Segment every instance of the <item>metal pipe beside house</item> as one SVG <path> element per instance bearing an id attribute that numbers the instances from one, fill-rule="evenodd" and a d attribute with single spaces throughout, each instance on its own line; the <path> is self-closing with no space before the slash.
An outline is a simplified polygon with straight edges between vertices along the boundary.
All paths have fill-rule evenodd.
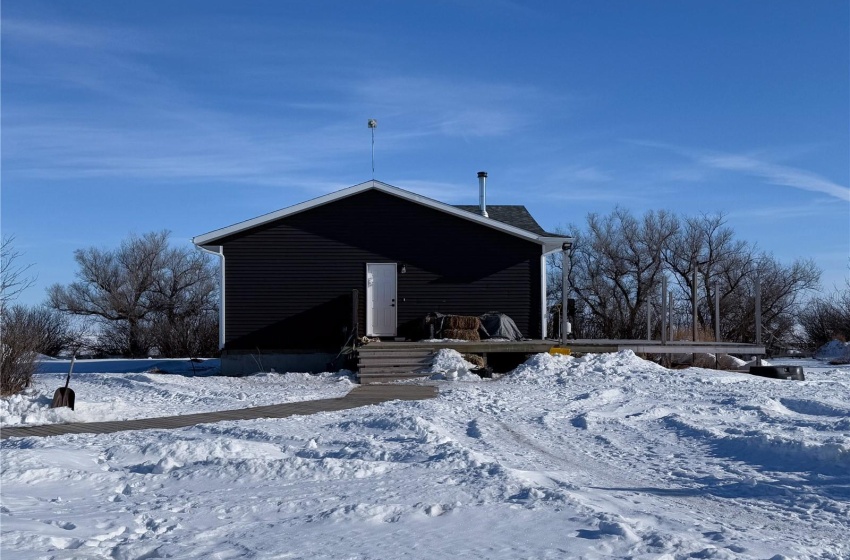
<path id="1" fill-rule="evenodd" d="M 212 251 L 202 246 L 198 246 L 201 250 L 207 253 L 220 257 L 220 267 L 219 312 L 219 349 L 223 349 L 225 345 L 226 330 L 225 315 L 225 257 L 222 246 L 217 247 L 218 251 Z"/>

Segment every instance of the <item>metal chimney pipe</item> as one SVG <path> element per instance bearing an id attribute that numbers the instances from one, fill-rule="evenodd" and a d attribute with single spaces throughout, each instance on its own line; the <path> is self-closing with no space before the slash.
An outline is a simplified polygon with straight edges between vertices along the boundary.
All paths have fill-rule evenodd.
<path id="1" fill-rule="evenodd" d="M 479 204 L 480 214 L 484 217 L 488 217 L 488 214 L 486 210 L 486 179 L 488 175 L 486 171 L 481 171 L 477 173 L 479 184 Z"/>

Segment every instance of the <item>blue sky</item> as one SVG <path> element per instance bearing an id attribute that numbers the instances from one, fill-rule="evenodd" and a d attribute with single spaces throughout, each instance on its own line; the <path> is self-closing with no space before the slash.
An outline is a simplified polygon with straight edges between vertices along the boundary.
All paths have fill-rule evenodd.
<path id="1" fill-rule="evenodd" d="M 825 287 L 844 282 L 850 261 L 850 4 L 844 0 L 799 1 L 423 2 L 225 2 L 211 1 L 149 2 L 5 0 L 2 5 L 2 234 L 11 235 L 39 280 L 21 301 L 40 303 L 47 285 L 73 281 L 75 248 L 116 245 L 131 232 L 171 229 L 176 243 L 188 243 L 193 236 L 368 180 L 372 175 L 369 118 L 376 118 L 375 179 L 453 204 L 477 203 L 476 171 L 487 170 L 489 204 L 525 204 L 545 229 L 582 222 L 588 212 L 608 213 L 618 204 L 637 212 L 662 208 L 686 214 L 723 211 L 738 235 L 788 263 L 797 257 L 811 257 L 822 267 Z"/>

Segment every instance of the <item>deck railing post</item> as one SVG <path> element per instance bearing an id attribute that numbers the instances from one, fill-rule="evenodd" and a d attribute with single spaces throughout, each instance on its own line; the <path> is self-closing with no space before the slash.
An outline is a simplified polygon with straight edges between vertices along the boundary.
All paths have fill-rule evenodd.
<path id="1" fill-rule="evenodd" d="M 697 307 L 697 265 L 695 261 L 693 264 L 692 285 L 692 341 L 697 343 L 698 328 L 697 324 L 698 320 Z"/>
<path id="2" fill-rule="evenodd" d="M 715 342 L 719 343 L 721 339 L 720 334 L 720 308 L 719 304 L 720 300 L 719 291 L 719 284 L 715 284 Z"/>
<path id="3" fill-rule="evenodd" d="M 757 345 L 762 345 L 762 319 L 761 296 L 760 280 L 757 279 L 755 286 L 755 336 Z"/>
<path id="4" fill-rule="evenodd" d="M 667 339 L 667 277 L 662 275 L 661 294 L 661 343 L 666 345 Z"/>
<path id="5" fill-rule="evenodd" d="M 571 326 L 568 319 L 567 306 L 568 308 L 569 284 L 569 277 L 570 257 L 571 243 L 564 243 L 562 246 L 562 290 L 561 323 L 561 328 L 560 337 L 562 345 L 566 345 L 567 338 L 571 331 Z"/>
<path id="6" fill-rule="evenodd" d="M 669 331 L 668 336 L 668 340 L 672 342 L 673 340 L 673 334 L 674 300 L 674 296 L 671 290 L 668 294 L 668 311 L 669 315 L 668 322 L 668 327 Z"/>

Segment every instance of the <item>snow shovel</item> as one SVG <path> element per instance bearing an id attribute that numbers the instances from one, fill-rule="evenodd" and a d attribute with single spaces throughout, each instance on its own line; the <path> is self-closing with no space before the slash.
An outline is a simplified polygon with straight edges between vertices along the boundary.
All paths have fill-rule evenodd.
<path id="1" fill-rule="evenodd" d="M 70 377 L 73 370 L 75 360 L 75 356 L 72 356 L 69 372 L 67 376 L 65 386 L 57 389 L 54 394 L 53 399 L 50 405 L 50 408 L 64 407 L 68 407 L 74 410 L 75 395 L 73 390 L 69 388 Z"/>

